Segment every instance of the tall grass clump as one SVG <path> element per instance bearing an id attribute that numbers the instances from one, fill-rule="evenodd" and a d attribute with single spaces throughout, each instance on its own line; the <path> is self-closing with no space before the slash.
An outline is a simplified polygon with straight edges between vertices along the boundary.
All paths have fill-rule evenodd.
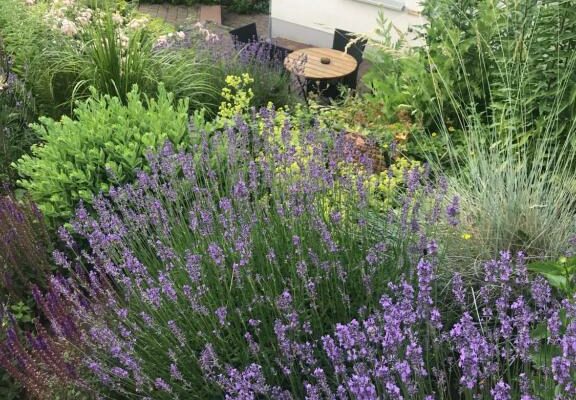
<path id="1" fill-rule="evenodd" d="M 473 238 L 469 243 L 474 254 L 486 256 L 498 248 L 515 250 L 522 249 L 534 256 L 560 257 L 564 254 L 571 239 L 576 235 L 574 157 L 574 152 L 570 144 L 542 139 L 538 139 L 520 144 L 516 142 L 517 137 L 509 133 L 503 135 L 495 126 L 488 126 L 473 115 L 468 117 L 468 124 L 464 130 L 464 153 L 449 140 L 447 150 L 452 162 L 452 174 L 447 178 L 452 191 L 459 196 L 464 222 Z M 445 136 L 450 139 L 450 133 L 445 129 Z M 570 139 L 574 133 L 572 128 L 568 134 Z"/>
<path id="2" fill-rule="evenodd" d="M 428 157 L 437 168 L 450 167 L 449 184 L 460 199 L 465 221 L 473 238 L 469 243 L 475 256 L 487 257 L 499 249 L 523 250 L 534 256 L 558 257 L 564 255 L 567 245 L 576 233 L 574 163 L 575 123 L 572 115 L 576 56 L 563 48 L 571 42 L 560 27 L 576 17 L 565 1 L 547 5 L 529 1 L 519 2 L 525 5 L 520 14 L 518 4 L 505 2 L 500 9 L 490 2 L 477 6 L 480 19 L 473 18 L 466 7 L 460 7 L 447 1 L 430 1 L 429 6 L 436 4 L 435 12 L 442 14 L 449 11 L 461 17 L 432 23 L 427 35 L 437 35 L 440 24 L 450 32 L 463 23 L 462 30 L 467 36 L 464 42 L 455 40 L 449 33 L 443 34 L 450 39 L 431 47 L 430 61 L 436 62 L 438 49 L 443 48 L 452 56 L 450 67 L 438 65 L 435 76 L 438 97 L 446 100 L 445 104 L 437 103 L 432 116 L 446 143 L 445 154 L 435 153 Z M 448 70 L 458 70 L 462 80 L 455 80 Z M 523 26 L 523 31 L 512 31 L 515 26 Z M 454 125 L 461 127 L 461 133 L 454 130 Z"/>
<path id="3" fill-rule="evenodd" d="M 138 85 L 142 93 L 152 96 L 157 94 L 159 84 L 163 83 L 167 90 L 175 93 L 178 99 L 188 99 L 191 110 L 214 106 L 217 96 L 207 63 L 202 60 L 191 49 L 167 50 L 154 47 L 157 41 L 144 28 L 127 30 L 116 25 L 111 14 L 107 13 L 82 31 L 81 40 L 63 42 L 62 46 L 47 48 L 43 54 L 47 60 L 47 69 L 41 73 L 50 81 L 50 93 L 47 93 L 58 106 L 71 108 L 76 100 L 87 98 L 90 94 L 90 87 L 96 88 L 99 93 L 118 97 L 125 103 L 129 93 L 134 85 Z"/>
<path id="4" fill-rule="evenodd" d="M 5 0 L 0 3 L 0 34 L 2 42 L 2 52 L 12 59 L 11 71 L 24 83 L 26 90 L 31 92 L 36 101 L 36 105 L 41 113 L 53 114 L 54 108 L 52 102 L 44 102 L 40 94 L 49 91 L 49 81 L 36 72 L 45 70 L 46 64 L 43 54 L 44 50 L 53 46 L 63 40 L 63 35 L 50 27 L 43 17 L 47 9 L 46 4 L 41 3 L 32 7 L 19 0 Z"/>

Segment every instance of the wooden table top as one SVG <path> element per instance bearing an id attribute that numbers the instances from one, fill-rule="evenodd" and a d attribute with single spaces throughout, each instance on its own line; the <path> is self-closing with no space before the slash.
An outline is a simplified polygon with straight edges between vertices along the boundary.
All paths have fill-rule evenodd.
<path id="1" fill-rule="evenodd" d="M 289 54 L 285 59 L 284 64 L 287 70 L 295 74 L 308 79 L 333 79 L 343 77 L 353 72 L 357 67 L 357 61 L 350 55 L 344 52 L 337 50 L 325 48 L 304 48 L 306 49 L 297 50 Z M 330 58 L 330 64 L 321 64 L 321 57 L 326 57 Z M 304 62 L 304 68 L 301 67 Z"/>

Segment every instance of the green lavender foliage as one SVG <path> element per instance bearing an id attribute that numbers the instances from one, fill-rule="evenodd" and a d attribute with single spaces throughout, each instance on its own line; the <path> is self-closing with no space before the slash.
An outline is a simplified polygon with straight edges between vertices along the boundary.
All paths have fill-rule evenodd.
<path id="1" fill-rule="evenodd" d="M 188 117 L 188 103 L 183 99 L 174 106 L 174 96 L 168 93 L 160 86 L 158 99 L 141 100 L 142 93 L 135 87 L 127 96 L 125 106 L 119 98 L 106 95 L 98 95 L 93 91 L 94 98 L 78 103 L 74 113 L 74 119 L 63 117 L 59 122 L 45 116 L 33 128 L 43 143 L 32 147 L 31 155 L 24 156 L 14 164 L 22 178 L 19 183 L 30 195 L 47 217 L 54 221 L 63 222 L 71 216 L 74 208 L 80 200 L 90 204 L 94 195 L 100 192 L 107 193 L 111 184 L 117 184 L 134 180 L 137 171 L 146 167 L 146 154 L 151 150 L 156 149 L 167 140 L 180 148 L 190 141 L 187 129 Z"/>

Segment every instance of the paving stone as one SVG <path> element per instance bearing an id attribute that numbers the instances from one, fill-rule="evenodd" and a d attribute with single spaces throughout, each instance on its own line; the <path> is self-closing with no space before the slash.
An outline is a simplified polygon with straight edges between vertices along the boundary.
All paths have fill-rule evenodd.
<path id="1" fill-rule="evenodd" d="M 222 10 L 221 6 L 217 5 L 213 6 L 201 5 L 199 15 L 199 20 L 202 22 L 211 21 L 217 24 L 222 25 Z"/>

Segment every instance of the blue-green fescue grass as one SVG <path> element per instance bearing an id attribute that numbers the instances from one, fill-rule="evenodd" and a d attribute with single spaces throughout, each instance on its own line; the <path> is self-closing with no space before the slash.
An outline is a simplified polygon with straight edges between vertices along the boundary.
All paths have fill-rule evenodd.
<path id="1" fill-rule="evenodd" d="M 483 70 L 483 75 L 491 79 L 483 83 L 487 90 L 488 107 L 486 112 L 478 112 L 478 104 L 469 103 L 467 98 L 472 99 L 478 82 L 469 81 L 469 75 L 464 73 L 466 96 L 451 90 L 451 77 L 435 73 L 437 98 L 448 98 L 451 106 L 456 112 L 463 134 L 457 134 L 448 124 L 441 104 L 436 105 L 435 120 L 447 143 L 445 154 L 434 152 L 428 156 L 430 162 L 439 172 L 447 158 L 450 169 L 448 179 L 451 190 L 460 197 L 464 228 L 471 237 L 466 242 L 457 237 L 455 253 L 460 257 L 473 254 L 477 258 L 486 258 L 502 249 L 523 250 L 531 256 L 556 257 L 563 256 L 569 246 L 569 241 L 576 233 L 576 195 L 575 166 L 576 120 L 566 120 L 566 99 L 570 97 L 576 72 L 576 54 L 568 55 L 562 63 L 558 62 L 548 73 L 554 83 L 548 96 L 543 94 L 541 86 L 535 84 L 533 74 L 534 59 L 546 52 L 539 48 L 534 35 L 526 34 L 515 39 L 513 49 L 502 39 L 499 46 L 491 47 L 482 32 L 476 31 L 475 40 L 481 44 L 477 58 L 483 61 L 480 69 L 492 64 L 493 71 Z M 477 67 L 466 64 L 458 42 L 454 41 L 447 45 L 458 58 L 459 68 L 465 72 Z M 536 29 L 539 23 L 547 22 L 536 19 L 537 23 L 527 29 Z"/>

